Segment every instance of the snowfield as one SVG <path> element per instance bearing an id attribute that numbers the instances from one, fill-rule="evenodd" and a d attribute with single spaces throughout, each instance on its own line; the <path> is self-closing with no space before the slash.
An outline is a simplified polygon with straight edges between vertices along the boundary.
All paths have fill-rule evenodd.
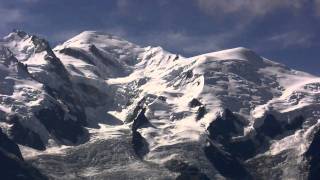
<path id="1" fill-rule="evenodd" d="M 0 127 L 20 146 L 23 156 L 52 179 L 112 179 L 116 177 L 124 179 L 173 179 L 177 178 L 222 179 L 306 179 L 316 177 L 316 161 L 319 155 L 311 153 L 314 144 L 320 143 L 314 136 L 320 132 L 320 77 L 291 69 L 286 66 L 261 57 L 251 50 L 242 47 L 210 53 L 188 58 L 168 52 L 159 47 L 141 47 L 115 36 L 100 32 L 85 31 L 52 49 L 44 39 L 29 35 L 21 31 L 14 31 L 4 38 L 0 45 Z M 25 131 L 26 137 L 19 136 L 20 128 Z M 37 147 L 37 141 L 44 145 Z M 17 131 L 11 130 L 20 125 Z"/>

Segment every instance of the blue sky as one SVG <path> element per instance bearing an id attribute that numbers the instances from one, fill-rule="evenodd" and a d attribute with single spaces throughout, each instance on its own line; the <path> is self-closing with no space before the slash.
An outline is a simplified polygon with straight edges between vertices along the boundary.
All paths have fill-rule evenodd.
<path id="1" fill-rule="evenodd" d="M 37 34 L 47 38 L 53 45 L 62 42 L 84 30 L 93 30 L 106 31 L 143 46 L 151 45 L 160 46 L 169 51 L 179 53 L 185 56 L 190 56 L 240 46 L 248 47 L 267 58 L 286 64 L 291 67 L 320 75 L 320 18 L 320 0 L 104 0 L 0 0 L 0 35 L 4 36 L 16 28 L 21 29 L 33 34 Z"/>

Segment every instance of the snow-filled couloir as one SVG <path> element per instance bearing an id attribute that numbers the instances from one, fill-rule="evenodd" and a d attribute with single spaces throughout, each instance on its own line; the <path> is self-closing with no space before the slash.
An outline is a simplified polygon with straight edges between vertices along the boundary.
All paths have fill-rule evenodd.
<path id="1" fill-rule="evenodd" d="M 159 47 L 141 47 L 115 36 L 101 32 L 85 31 L 52 49 L 47 41 L 36 36 L 32 36 L 22 31 L 16 31 L 11 33 L 1 41 L 0 58 L 0 125 L 4 132 L 19 145 L 25 158 L 51 179 L 76 179 L 80 178 L 117 179 L 173 179 L 177 178 L 220 179 L 308 179 L 317 178 L 320 155 L 313 149 L 319 146 L 320 92 L 320 77 L 292 69 L 262 57 L 251 50 L 242 47 L 215 52 L 187 58 L 181 55 L 168 52 Z"/>

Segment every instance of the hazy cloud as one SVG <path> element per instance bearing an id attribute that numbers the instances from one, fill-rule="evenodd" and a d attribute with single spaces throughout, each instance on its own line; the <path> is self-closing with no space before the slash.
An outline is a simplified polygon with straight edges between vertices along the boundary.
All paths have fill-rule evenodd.
<path id="1" fill-rule="evenodd" d="M 7 24 L 21 22 L 23 20 L 23 16 L 20 10 L 15 8 L 8 8 L 2 7 L 0 4 L 0 28 L 4 28 L 5 27 L 9 25 Z"/>
<path id="2" fill-rule="evenodd" d="M 290 31 L 292 32 L 287 32 L 280 34 L 275 35 L 269 38 L 268 40 L 278 44 L 283 48 L 287 48 L 292 46 L 299 47 L 308 47 L 312 45 L 313 39 L 313 35 L 309 33 L 302 32 L 296 31 Z"/>
<path id="3" fill-rule="evenodd" d="M 194 34 L 189 34 L 182 32 L 174 32 L 158 32 L 146 33 L 141 36 L 130 36 L 126 37 L 126 38 L 143 46 L 155 46 L 155 45 L 164 47 L 167 50 L 176 53 L 180 53 L 185 56 L 190 56 L 199 55 L 200 53 L 204 53 L 216 51 L 223 49 L 232 38 L 238 34 L 235 32 L 226 32 L 218 33 L 211 35 L 207 35 L 203 36 Z"/>
<path id="4" fill-rule="evenodd" d="M 294 10 L 297 10 L 301 8 L 305 5 L 308 0 L 196 0 L 200 8 L 205 12 L 212 15 L 216 15 L 223 14 L 223 15 L 230 14 L 239 14 L 248 17 L 253 17 L 262 16 L 267 14 L 277 9 L 282 8 L 286 8 Z"/>
<path id="5" fill-rule="evenodd" d="M 314 0 L 314 4 L 313 8 L 314 6 L 315 15 L 319 17 L 320 17 L 320 0 Z"/>

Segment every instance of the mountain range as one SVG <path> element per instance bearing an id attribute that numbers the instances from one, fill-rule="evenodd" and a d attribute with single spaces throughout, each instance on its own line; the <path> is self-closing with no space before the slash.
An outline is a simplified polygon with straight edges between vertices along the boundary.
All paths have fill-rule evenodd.
<path id="1" fill-rule="evenodd" d="M 320 176 L 320 77 L 304 72 L 298 71 L 260 56 L 250 49 L 241 47 L 189 57 L 169 52 L 160 47 L 142 47 L 113 35 L 102 32 L 86 31 L 53 48 L 46 39 L 19 30 L 15 30 L 0 41 L 0 159 L 11 166 L 1 165 L 0 177 L 7 179 L 185 179 L 316 179 Z"/>

